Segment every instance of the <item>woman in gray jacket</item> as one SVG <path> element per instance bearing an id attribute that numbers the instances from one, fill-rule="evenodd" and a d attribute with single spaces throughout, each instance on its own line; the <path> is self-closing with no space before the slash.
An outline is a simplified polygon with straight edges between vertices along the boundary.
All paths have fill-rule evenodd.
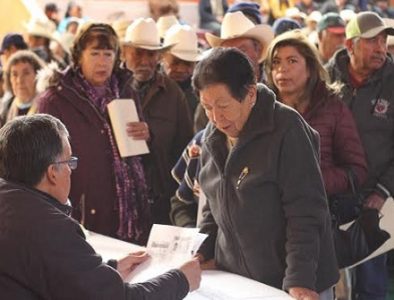
<path id="1" fill-rule="evenodd" d="M 331 287 L 338 281 L 338 275 L 330 227 L 331 221 L 328 211 L 325 192 L 319 167 L 318 140 L 316 132 L 310 128 L 297 112 L 275 100 L 274 93 L 262 85 L 257 85 L 250 62 L 242 53 L 233 48 L 218 48 L 198 64 L 193 75 L 193 84 L 199 94 L 201 103 L 210 121 L 207 127 L 201 157 L 200 185 L 207 198 L 207 204 L 204 208 L 201 230 L 210 235 L 198 254 L 201 261 L 206 262 L 213 259 L 217 267 L 288 291 L 290 295 L 297 299 L 333 299 Z"/>

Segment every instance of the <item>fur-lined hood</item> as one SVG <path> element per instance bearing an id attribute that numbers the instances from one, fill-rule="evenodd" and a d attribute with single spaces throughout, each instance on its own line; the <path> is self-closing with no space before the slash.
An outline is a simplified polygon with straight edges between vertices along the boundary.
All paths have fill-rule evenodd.
<path id="1" fill-rule="evenodd" d="M 46 66 L 37 73 L 37 82 L 36 87 L 37 93 L 41 93 L 48 89 L 49 88 L 57 85 L 60 81 L 63 76 L 65 71 L 61 71 L 60 68 L 57 63 L 53 62 L 52 62 Z"/>

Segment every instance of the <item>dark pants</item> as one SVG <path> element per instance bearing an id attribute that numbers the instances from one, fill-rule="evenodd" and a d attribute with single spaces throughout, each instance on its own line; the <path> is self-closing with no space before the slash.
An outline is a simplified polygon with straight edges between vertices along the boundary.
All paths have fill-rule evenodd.
<path id="1" fill-rule="evenodd" d="M 355 299 L 360 300 L 385 300 L 387 292 L 388 275 L 387 266 L 387 255 L 383 254 L 360 265 L 355 268 L 355 282 L 354 291 Z"/>

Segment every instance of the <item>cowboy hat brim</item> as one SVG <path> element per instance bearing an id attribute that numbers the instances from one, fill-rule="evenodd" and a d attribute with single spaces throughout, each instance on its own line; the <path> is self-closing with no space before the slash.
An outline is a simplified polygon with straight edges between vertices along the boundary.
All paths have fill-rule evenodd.
<path id="1" fill-rule="evenodd" d="M 128 41 L 124 41 L 122 44 L 122 45 L 135 47 L 135 48 L 139 48 L 148 50 L 157 51 L 165 51 L 171 49 L 174 45 L 175 47 L 176 43 L 167 45 L 151 45 L 135 43 Z"/>
<path id="2" fill-rule="evenodd" d="M 201 60 L 202 59 L 201 52 L 182 50 L 178 50 L 174 49 L 176 50 L 171 50 L 171 54 L 182 60 L 192 62 L 197 62 Z"/>
<path id="3" fill-rule="evenodd" d="M 207 40 L 209 45 L 214 48 L 215 47 L 219 47 L 227 40 L 238 38 L 251 38 L 256 40 L 260 42 L 262 46 L 262 52 L 260 57 L 259 62 L 261 62 L 265 59 L 266 55 L 266 51 L 270 42 L 274 39 L 274 34 L 270 26 L 264 24 L 260 24 L 252 28 L 241 34 L 238 34 L 224 38 L 218 37 L 210 33 L 206 33 L 205 36 Z"/>

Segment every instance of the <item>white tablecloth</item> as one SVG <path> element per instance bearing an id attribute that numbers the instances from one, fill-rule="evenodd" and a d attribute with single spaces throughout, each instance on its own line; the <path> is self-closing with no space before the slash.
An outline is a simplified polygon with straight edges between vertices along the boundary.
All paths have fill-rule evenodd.
<path id="1" fill-rule="evenodd" d="M 226 272 L 216 271 L 203 271 L 201 285 L 199 289 L 189 294 L 185 299 L 190 300 L 255 300 L 259 299 L 282 300 L 286 300 L 293 299 L 285 292 L 258 282 L 244 277 Z M 88 231 L 87 239 L 97 253 L 101 254 L 104 260 L 121 258 L 130 252 L 144 249 L 135 245 L 94 233 Z"/>

